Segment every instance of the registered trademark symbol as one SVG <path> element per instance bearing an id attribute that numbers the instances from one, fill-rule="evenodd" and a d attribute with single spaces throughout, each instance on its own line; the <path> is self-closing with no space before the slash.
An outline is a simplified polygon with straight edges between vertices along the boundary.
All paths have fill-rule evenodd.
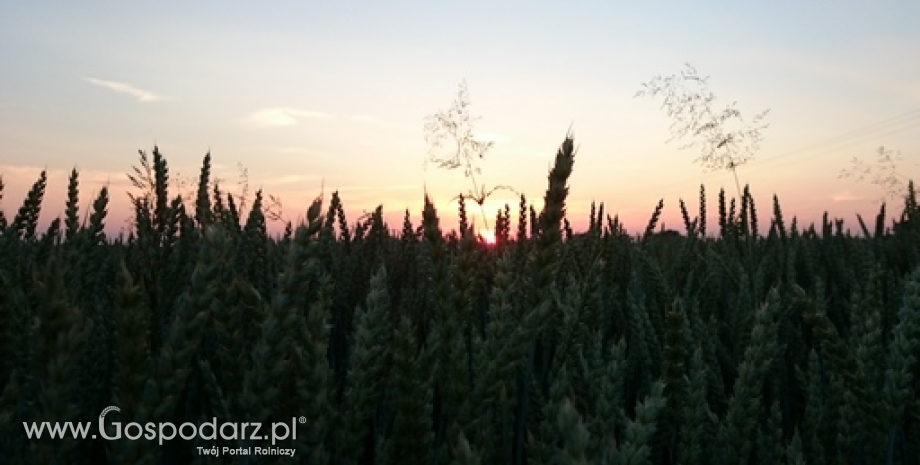
<path id="1" fill-rule="evenodd" d="M 304 424 L 306 423 L 306 417 L 304 416 L 300 416 L 299 419 L 299 423 Z"/>

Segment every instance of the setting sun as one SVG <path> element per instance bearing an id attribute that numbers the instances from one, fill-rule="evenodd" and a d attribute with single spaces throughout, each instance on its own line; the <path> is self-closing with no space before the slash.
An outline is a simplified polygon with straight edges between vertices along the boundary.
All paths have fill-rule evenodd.
<path id="1" fill-rule="evenodd" d="M 482 229 L 478 231 L 479 235 L 486 244 L 490 245 L 494 245 L 496 241 L 494 229 Z"/>

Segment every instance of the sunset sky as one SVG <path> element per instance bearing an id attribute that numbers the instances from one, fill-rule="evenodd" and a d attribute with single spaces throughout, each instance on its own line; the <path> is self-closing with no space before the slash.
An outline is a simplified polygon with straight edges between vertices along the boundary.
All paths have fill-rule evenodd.
<path id="1" fill-rule="evenodd" d="M 95 192 L 107 182 L 113 194 L 108 231 L 117 232 L 128 216 L 127 174 L 138 161 L 138 151 L 160 146 L 174 176 L 195 177 L 208 150 L 226 187 L 235 193 L 239 164 L 248 169 L 250 185 L 282 198 L 284 216 L 295 222 L 318 193 L 339 191 L 351 221 L 382 203 L 392 229 L 399 228 L 407 207 L 418 224 L 425 185 L 432 194 L 447 230 L 456 227 L 456 206 L 449 198 L 471 187 L 461 172 L 422 168 L 427 151 L 423 130 L 425 116 L 449 106 L 462 79 L 467 82 L 479 137 L 496 143 L 481 165 L 486 186 L 510 185 L 540 205 L 554 154 L 570 126 L 579 149 L 570 183 L 569 215 L 576 228 L 583 228 L 591 201 L 605 202 L 608 213 L 618 213 L 632 233 L 642 229 L 660 198 L 665 198 L 665 225 L 681 230 L 678 199 L 697 209 L 699 184 L 706 184 L 713 213 L 719 188 L 735 194 L 731 172 L 708 173 L 692 160 L 700 153 L 668 142 L 670 121 L 657 100 L 634 95 L 653 76 L 679 73 L 687 62 L 708 77 L 717 110 L 733 102 L 747 119 L 769 108 L 762 144 L 754 160 L 737 170 L 742 184 L 750 183 L 765 223 L 773 193 L 779 195 L 785 217 L 811 223 L 826 210 L 856 230 L 855 212 L 874 217 L 883 191 L 867 180 L 837 179 L 855 156 L 872 166 L 880 145 L 901 153 L 898 174 L 920 180 L 920 1 L 767 2 L 588 2 L 449 2 L 159 1 L 0 1 L 0 6 L 0 174 L 5 185 L 1 208 L 11 218 L 43 167 L 50 173 L 42 225 L 62 212 L 70 169 L 82 172 L 82 211 L 88 209 Z M 487 204 L 491 224 L 496 209 L 507 202 L 516 210 L 515 195 L 499 191 Z"/>

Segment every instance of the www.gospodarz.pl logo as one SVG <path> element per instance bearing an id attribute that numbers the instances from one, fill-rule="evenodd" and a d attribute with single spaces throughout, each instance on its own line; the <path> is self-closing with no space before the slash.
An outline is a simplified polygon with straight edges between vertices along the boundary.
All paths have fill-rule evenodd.
<path id="1" fill-rule="evenodd" d="M 121 422 L 111 422 L 109 426 L 114 428 L 114 434 L 109 434 L 104 419 L 111 412 L 121 412 L 120 408 L 116 406 L 109 406 L 100 413 L 98 420 L 98 430 L 101 437 L 107 440 L 116 440 L 124 438 L 130 440 L 137 440 L 143 438 L 149 440 L 157 440 L 161 446 L 164 440 L 169 441 L 179 437 L 186 440 L 190 440 L 197 437 L 207 441 L 215 440 L 219 437 L 225 440 L 242 440 L 259 441 L 270 439 L 273 446 L 278 440 L 296 439 L 297 425 L 306 423 L 306 417 L 292 417 L 290 423 L 284 422 L 272 422 L 267 435 L 263 433 L 262 422 L 226 422 L 218 424 L 216 417 L 199 425 L 189 422 L 182 423 L 178 428 L 172 422 L 163 422 L 157 423 L 149 422 L 144 425 L 134 422 L 128 423 L 122 428 Z"/>

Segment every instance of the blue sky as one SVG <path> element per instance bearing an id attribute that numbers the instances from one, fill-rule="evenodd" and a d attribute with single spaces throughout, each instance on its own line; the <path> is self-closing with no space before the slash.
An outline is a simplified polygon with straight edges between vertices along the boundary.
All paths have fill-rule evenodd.
<path id="1" fill-rule="evenodd" d="M 706 183 L 713 206 L 718 188 L 735 191 L 731 172 L 707 173 L 692 161 L 698 153 L 667 144 L 669 120 L 657 100 L 633 97 L 641 84 L 655 76 L 679 73 L 688 62 L 708 77 L 718 108 L 735 101 L 746 118 L 770 108 L 760 150 L 738 173 L 765 209 L 776 192 L 787 215 L 811 221 L 826 210 L 855 227 L 854 213 L 873 215 L 882 192 L 870 183 L 836 178 L 854 156 L 872 164 L 881 144 L 901 153 L 900 174 L 918 180 L 920 153 L 920 3 L 914 2 L 737 2 L 338 2 L 14 2 L 0 1 L 0 172 L 6 185 L 2 208 L 11 215 L 42 167 L 50 170 L 46 222 L 63 206 L 68 171 L 75 166 L 83 172 L 85 197 L 107 182 L 113 188 L 112 225 L 127 217 L 126 174 L 137 160 L 137 150 L 159 146 L 175 175 L 194 176 L 209 149 L 231 191 L 239 163 L 248 168 L 251 184 L 283 198 L 287 218 L 295 219 L 321 189 L 339 189 L 351 218 L 382 203 L 394 228 L 407 207 L 418 220 L 424 186 L 428 186 L 450 228 L 455 209 L 449 198 L 469 187 L 461 173 L 421 168 L 427 149 L 423 135 L 424 116 L 449 106 L 463 78 L 467 83 L 480 137 L 496 141 L 481 167 L 486 185 L 509 184 L 539 203 L 554 153 L 570 125 L 580 146 L 571 183 L 570 212 L 575 225 L 584 224 L 591 200 L 602 201 L 634 231 L 643 227 L 659 198 L 666 199 L 666 225 L 678 227 L 678 197 L 695 207 L 700 183 Z M 499 193 L 487 206 L 492 211 L 515 197 Z"/>

